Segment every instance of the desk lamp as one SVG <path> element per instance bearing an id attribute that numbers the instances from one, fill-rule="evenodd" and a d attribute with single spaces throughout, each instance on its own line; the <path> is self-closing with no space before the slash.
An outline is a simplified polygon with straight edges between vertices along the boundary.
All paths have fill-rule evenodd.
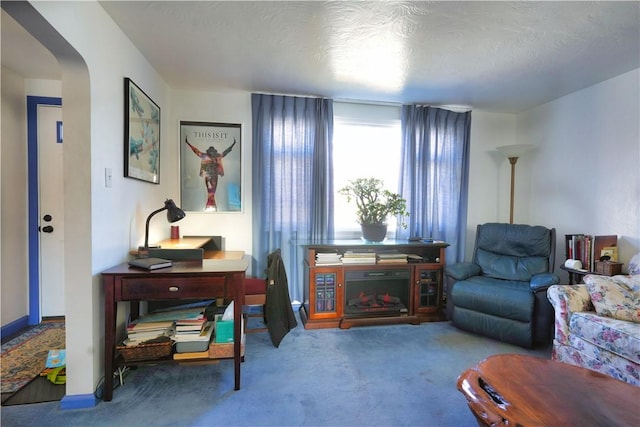
<path id="1" fill-rule="evenodd" d="M 156 214 L 165 210 L 167 210 L 167 218 L 168 222 L 173 223 L 183 219 L 186 215 L 184 211 L 177 207 L 172 199 L 166 199 L 163 207 L 154 211 L 148 216 L 146 220 L 145 235 L 145 241 L 143 249 L 148 249 L 149 247 L 148 241 L 149 231 L 149 224 L 152 217 Z"/>
<path id="2" fill-rule="evenodd" d="M 532 150 L 535 146 L 528 144 L 517 144 L 515 145 L 510 145 L 497 147 L 497 150 L 507 157 L 511 165 L 511 179 L 510 202 L 510 224 L 513 224 L 514 204 L 515 178 L 515 166 L 518 160 L 522 155 L 528 151 Z"/>

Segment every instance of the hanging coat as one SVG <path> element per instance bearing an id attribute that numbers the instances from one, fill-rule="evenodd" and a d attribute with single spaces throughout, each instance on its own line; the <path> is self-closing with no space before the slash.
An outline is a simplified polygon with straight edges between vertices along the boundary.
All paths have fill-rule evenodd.
<path id="1" fill-rule="evenodd" d="M 273 345 L 277 348 L 281 341 L 288 332 L 297 326 L 297 322 L 291 304 L 288 288 L 288 282 L 284 264 L 281 257 L 280 249 L 277 249 L 268 256 L 267 271 L 267 284 L 265 308 L 265 320 Z"/>

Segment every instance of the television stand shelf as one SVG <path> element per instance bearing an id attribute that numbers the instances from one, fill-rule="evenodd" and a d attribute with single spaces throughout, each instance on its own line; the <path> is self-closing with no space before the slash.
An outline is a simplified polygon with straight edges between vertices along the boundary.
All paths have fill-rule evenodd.
<path id="1" fill-rule="evenodd" d="M 305 329 L 332 328 L 348 329 L 353 326 L 402 324 L 418 324 L 422 322 L 444 320 L 443 270 L 445 263 L 445 250 L 449 245 L 443 241 L 430 243 L 389 240 L 378 243 L 369 243 L 359 240 L 334 240 L 325 242 L 304 243 L 305 252 L 304 267 L 304 300 L 300 308 L 300 315 Z M 335 254 L 343 259 L 327 261 L 326 255 L 317 254 Z"/>

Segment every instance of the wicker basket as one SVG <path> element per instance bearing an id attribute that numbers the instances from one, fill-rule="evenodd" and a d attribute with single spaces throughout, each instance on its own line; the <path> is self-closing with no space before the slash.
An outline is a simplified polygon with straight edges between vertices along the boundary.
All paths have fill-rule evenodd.
<path id="1" fill-rule="evenodd" d="M 169 357 L 172 353 L 172 347 L 173 343 L 170 339 L 169 341 L 157 343 L 141 344 L 133 346 L 129 346 L 121 345 L 116 347 L 116 349 L 124 358 L 125 362 L 140 361 L 155 360 Z"/>

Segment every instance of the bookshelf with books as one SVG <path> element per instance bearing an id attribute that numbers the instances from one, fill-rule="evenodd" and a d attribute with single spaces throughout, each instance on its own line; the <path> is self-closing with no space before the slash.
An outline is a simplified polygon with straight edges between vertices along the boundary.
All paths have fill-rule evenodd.
<path id="1" fill-rule="evenodd" d="M 565 262 L 560 268 L 568 272 L 569 276 L 569 285 L 581 282 L 583 277 L 588 274 L 592 274 L 611 275 L 620 273 L 622 264 L 618 262 L 617 235 L 565 234 L 565 252 L 566 260 L 575 261 L 579 261 L 579 264 L 574 262 Z"/>
<path id="2" fill-rule="evenodd" d="M 305 255 L 304 264 L 305 269 L 304 300 L 299 311 L 306 329 L 335 327 L 346 328 L 358 325 L 372 324 L 419 323 L 425 321 L 444 320 L 443 309 L 444 305 L 443 274 L 447 242 L 415 242 L 388 240 L 378 243 L 369 243 L 358 240 L 337 240 L 319 243 L 302 243 Z M 389 296 L 387 292 L 380 289 L 385 283 L 392 284 L 391 291 L 395 291 L 394 284 L 406 289 L 398 290 L 403 309 L 384 307 L 384 299 L 396 301 L 397 296 Z M 365 307 L 354 313 L 349 305 L 360 300 Z M 375 284 L 370 292 L 366 289 L 356 290 L 356 286 L 364 286 L 364 284 Z"/>

